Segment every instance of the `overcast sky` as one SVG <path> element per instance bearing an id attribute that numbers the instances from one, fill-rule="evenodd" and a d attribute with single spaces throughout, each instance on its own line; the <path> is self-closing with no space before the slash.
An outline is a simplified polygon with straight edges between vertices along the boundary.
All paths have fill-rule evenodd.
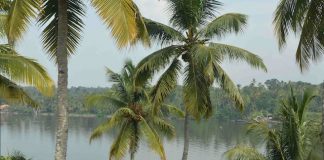
<path id="1" fill-rule="evenodd" d="M 254 77 L 259 82 L 263 82 L 268 79 L 275 78 L 286 81 L 304 81 L 318 84 L 324 80 L 324 61 L 311 66 L 309 71 L 301 74 L 295 62 L 294 53 L 298 42 L 296 37 L 291 37 L 286 48 L 283 51 L 279 52 L 272 25 L 273 13 L 279 0 L 221 0 L 225 4 L 219 14 L 231 12 L 237 12 L 249 15 L 248 25 L 244 33 L 237 35 L 231 35 L 224 39 L 215 41 L 231 44 L 246 49 L 255 53 L 262 57 L 268 68 L 268 73 L 264 73 L 253 69 L 244 64 L 232 63 L 225 63 L 222 65 L 236 83 L 245 85 L 250 83 Z M 89 87 L 110 86 L 105 77 L 105 67 L 109 67 L 115 71 L 119 71 L 124 61 L 128 58 L 137 63 L 145 56 L 160 48 L 160 46 L 156 46 L 149 49 L 138 46 L 132 49 L 118 50 L 115 45 L 114 41 L 111 37 L 109 32 L 104 25 L 91 6 L 87 6 L 87 15 L 85 18 L 85 27 L 82 41 L 75 55 L 69 60 L 69 86 L 85 86 Z M 41 64 L 45 66 L 55 81 L 57 77 L 56 68 L 54 64 L 45 53 L 40 42 L 40 29 L 33 23 L 29 29 L 24 38 L 18 45 L 18 49 L 21 54 L 37 59 Z M 135 0 L 144 16 L 154 20 L 168 24 L 168 15 L 166 11 L 166 2 L 163 0 Z"/>

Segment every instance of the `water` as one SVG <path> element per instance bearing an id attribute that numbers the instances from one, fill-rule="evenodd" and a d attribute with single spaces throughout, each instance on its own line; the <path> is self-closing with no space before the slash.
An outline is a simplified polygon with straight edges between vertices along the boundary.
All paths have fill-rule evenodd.
<path id="1" fill-rule="evenodd" d="M 55 116 L 38 116 L 16 115 L 10 115 L 2 114 L 0 126 L 1 140 L 1 155 L 5 155 L 17 150 L 22 152 L 29 158 L 36 160 L 50 160 L 54 159 L 55 137 Z M 252 144 L 261 149 L 262 145 L 258 144 L 256 139 L 245 134 L 244 125 L 228 122 L 222 122 L 213 120 L 202 121 L 198 124 L 192 120 L 190 128 L 190 137 L 189 160 L 223 160 L 223 153 L 237 144 L 248 143 Z M 108 154 L 109 148 L 113 141 L 116 134 L 115 132 L 107 134 L 100 139 L 96 140 L 89 144 L 89 139 L 91 132 L 103 119 L 96 118 L 70 117 L 68 149 L 68 160 L 104 160 L 108 159 Z M 169 160 L 180 160 L 182 155 L 183 143 L 183 121 L 173 121 L 176 127 L 177 135 L 173 140 L 164 140 L 164 145 L 165 151 Z M 139 150 L 135 156 L 136 160 L 157 160 L 159 159 L 144 143 L 140 145 Z M 125 159 L 129 159 L 127 156 Z"/>

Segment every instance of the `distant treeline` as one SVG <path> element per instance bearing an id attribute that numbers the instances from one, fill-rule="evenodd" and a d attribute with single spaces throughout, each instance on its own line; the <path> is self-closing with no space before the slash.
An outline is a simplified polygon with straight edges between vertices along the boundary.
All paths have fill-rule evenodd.
<path id="1" fill-rule="evenodd" d="M 280 100 L 290 93 L 290 87 L 294 88 L 296 93 L 300 94 L 304 89 L 311 88 L 316 90 L 319 95 L 311 105 L 310 110 L 312 112 L 320 112 L 323 100 L 323 83 L 318 85 L 302 82 L 286 82 L 275 79 L 265 81 L 265 83 L 257 83 L 254 79 L 248 86 L 242 86 L 238 85 L 242 96 L 245 102 L 245 109 L 241 112 L 235 108 L 234 104 L 229 98 L 223 90 L 217 87 L 210 89 L 212 103 L 214 107 L 214 117 L 218 119 L 235 119 L 248 118 L 252 116 L 264 114 L 263 115 L 271 114 L 276 116 L 277 111 Z M 107 114 L 108 110 L 106 106 L 86 107 L 84 104 L 86 96 L 96 93 L 102 93 L 107 92 L 110 88 L 97 88 L 75 87 L 69 88 L 69 94 L 68 98 L 69 102 L 69 109 L 70 113 L 83 114 L 94 114 L 103 115 Z M 32 98 L 38 102 L 40 106 L 40 112 L 47 113 L 54 113 L 56 108 L 56 96 L 52 97 L 45 97 L 41 95 L 33 88 L 25 88 Z M 176 90 L 167 98 L 166 103 L 171 103 L 183 109 L 181 86 L 178 86 Z M 26 112 L 24 113 L 32 112 L 31 108 L 16 105 L 11 107 L 10 106 L 10 111 L 21 112 Z"/>

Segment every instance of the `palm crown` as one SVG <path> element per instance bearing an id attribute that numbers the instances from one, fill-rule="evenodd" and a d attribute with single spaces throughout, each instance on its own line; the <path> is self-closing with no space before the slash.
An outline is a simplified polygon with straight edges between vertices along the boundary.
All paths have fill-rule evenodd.
<path id="1" fill-rule="evenodd" d="M 144 20 L 150 37 L 163 45 L 173 44 L 153 53 L 145 58 L 139 63 L 137 75 L 142 75 L 136 80 L 138 84 L 144 83 L 147 78 L 151 78 L 154 74 L 164 68 L 167 68 L 155 86 L 152 93 L 152 101 L 157 105 L 161 103 L 164 99 L 176 86 L 178 77 L 184 64 L 184 103 L 188 111 L 198 119 L 202 116 L 208 117 L 211 113 L 211 105 L 209 89 L 215 81 L 234 99 L 238 107 L 243 108 L 243 101 L 236 86 L 222 68 L 220 64 L 226 59 L 244 61 L 255 68 L 266 70 L 264 63 L 258 56 L 246 50 L 234 46 L 218 43 L 211 42 L 210 39 L 223 37 L 227 34 L 241 32 L 246 24 L 247 18 L 245 15 L 237 13 L 229 13 L 215 18 L 214 14 L 217 8 L 221 6 L 221 3 L 215 0 L 193 0 L 189 1 L 183 0 L 168 0 L 171 14 L 170 22 L 172 27 L 147 19 Z M 185 63 L 181 63 L 181 58 Z"/>
<path id="2" fill-rule="evenodd" d="M 174 136 L 174 127 L 162 118 L 162 112 L 154 114 L 152 105 L 149 100 L 148 94 L 146 93 L 148 89 L 147 83 L 140 87 L 134 85 L 135 73 L 135 68 L 130 61 L 128 61 L 120 74 L 115 73 L 109 69 L 107 69 L 107 74 L 109 77 L 109 81 L 115 83 L 108 93 L 97 95 L 93 95 L 87 98 L 87 106 L 104 105 L 108 106 L 112 115 L 108 120 L 97 127 L 92 134 L 91 139 L 92 140 L 101 136 L 105 132 L 113 128 L 119 128 L 119 133 L 110 150 L 110 159 L 121 159 L 125 156 L 125 151 L 129 150 L 132 160 L 134 156 L 139 144 L 139 140 L 143 138 L 147 141 L 151 149 L 153 149 L 156 153 L 160 155 L 161 159 L 166 159 L 163 146 L 160 137 L 159 133 L 166 135 L 170 138 Z M 176 111 L 176 108 L 169 105 L 161 106 L 171 112 Z"/>

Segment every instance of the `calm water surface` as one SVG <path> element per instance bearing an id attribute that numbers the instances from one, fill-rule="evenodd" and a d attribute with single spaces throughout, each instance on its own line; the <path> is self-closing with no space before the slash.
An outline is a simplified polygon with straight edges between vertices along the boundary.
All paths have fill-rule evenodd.
<path id="1" fill-rule="evenodd" d="M 0 126 L 1 142 L 0 152 L 2 156 L 17 150 L 23 152 L 26 156 L 35 160 L 50 160 L 54 159 L 55 137 L 55 116 L 42 116 L 12 115 L 2 114 Z M 244 126 L 242 125 L 230 122 L 224 122 L 212 120 L 197 122 L 192 121 L 190 128 L 190 139 L 189 160 L 223 160 L 223 153 L 237 144 L 250 143 L 262 149 L 262 145 L 258 144 L 256 139 L 245 134 Z M 70 117 L 68 148 L 68 160 L 104 160 L 108 159 L 108 155 L 109 147 L 112 143 L 116 133 L 112 132 L 89 144 L 89 139 L 91 131 L 104 119 L 96 118 Z M 183 141 L 183 121 L 173 121 L 176 127 L 177 135 L 173 140 L 164 140 L 165 151 L 169 160 L 180 160 L 182 155 Z M 138 160 L 157 160 L 159 159 L 144 143 L 141 144 L 138 152 L 135 158 Z M 127 156 L 125 159 L 129 159 Z"/>

